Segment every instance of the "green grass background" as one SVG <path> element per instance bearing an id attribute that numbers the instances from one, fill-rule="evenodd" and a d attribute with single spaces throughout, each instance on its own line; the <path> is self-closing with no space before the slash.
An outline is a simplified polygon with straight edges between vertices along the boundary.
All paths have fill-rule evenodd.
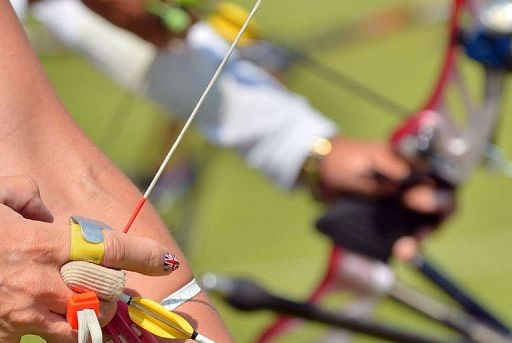
<path id="1" fill-rule="evenodd" d="M 164 214 L 179 237 L 188 237 L 184 245 L 197 276 L 209 271 L 254 277 L 271 289 L 291 297 L 302 298 L 323 274 L 329 243 L 313 229 L 312 223 L 322 212 L 322 207 L 311 201 L 307 194 L 299 191 L 287 194 L 274 187 L 259 174 L 248 168 L 234 152 L 218 150 L 203 144 L 197 133 L 192 133 L 184 147 L 186 153 L 208 156 L 202 170 L 199 182 L 192 196 L 176 209 Z M 512 282 L 512 213 L 512 180 L 479 170 L 459 193 L 459 209 L 454 217 L 426 243 L 426 251 L 447 269 L 474 294 L 480 297 L 506 319 L 510 319 L 512 304 L 510 293 Z M 101 136 L 123 93 L 79 57 L 66 52 L 55 56 L 43 56 L 42 60 L 52 82 L 67 107 L 87 134 L 128 174 L 140 176 L 152 172 L 169 143 L 166 129 L 167 117 L 157 109 L 139 99 L 135 100 L 119 124 L 120 132 L 106 139 Z M 436 75 L 445 42 L 444 25 L 431 25 L 425 27 L 408 29 L 388 37 L 345 46 L 335 43 L 330 47 L 312 53 L 323 62 L 360 80 L 409 108 L 416 108 L 423 102 Z M 280 41 L 291 44 L 374 10 L 409 1 L 357 0 L 341 1 L 323 0 L 265 1 L 257 18 L 269 35 Z M 308 97 L 315 106 L 341 125 L 344 134 L 371 139 L 386 139 L 400 119 L 313 75 L 306 66 L 296 65 L 287 76 L 286 84 L 292 89 Z M 229 328 L 239 342 L 250 342 L 272 317 L 268 313 L 241 314 L 216 301 Z M 427 332 L 445 334 L 444 330 L 385 300 L 378 310 L 378 317 Z M 512 130 L 510 116 L 511 102 L 507 96 L 498 143 L 510 152 Z M 309 325 L 300 335 L 281 342 L 307 342 L 324 330 L 318 325 Z M 408 282 L 435 293 L 404 266 L 395 267 Z M 478 85 L 478 70 L 468 63 L 465 67 L 471 75 L 471 84 Z M 188 220 L 186 234 L 179 226 L 184 213 L 193 214 Z M 373 339 L 361 338 L 360 342 L 377 342 Z M 252 1 L 238 1 L 248 6 Z M 330 304 L 336 304 L 339 299 L 331 299 Z"/>

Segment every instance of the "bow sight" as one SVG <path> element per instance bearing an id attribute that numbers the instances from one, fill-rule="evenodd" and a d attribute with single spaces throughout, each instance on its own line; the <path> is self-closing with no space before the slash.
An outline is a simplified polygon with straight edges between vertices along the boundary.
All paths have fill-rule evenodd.
<path id="1" fill-rule="evenodd" d="M 462 26 L 462 11 L 466 1 L 456 0 L 453 15 L 450 22 L 449 43 L 446 51 L 441 73 L 427 104 L 393 134 L 392 143 L 398 152 L 420 169 L 428 169 L 452 185 L 457 185 L 466 179 L 474 168 L 482 161 L 494 138 L 499 116 L 501 101 L 503 96 L 505 76 L 512 66 L 511 44 L 512 40 L 512 10 L 510 1 L 490 1 L 484 5 L 470 0 L 467 5 L 472 19 L 472 25 Z M 483 72 L 483 100 L 479 102 L 470 96 L 471 92 L 464 82 L 458 58 L 460 48 L 465 50 L 467 56 L 481 64 Z M 508 22 L 501 17 L 507 13 L 511 15 Z M 449 92 L 450 88 L 455 90 L 454 95 Z M 454 100 L 458 102 L 457 106 L 452 105 Z M 510 9 L 503 12 L 498 9 Z"/>

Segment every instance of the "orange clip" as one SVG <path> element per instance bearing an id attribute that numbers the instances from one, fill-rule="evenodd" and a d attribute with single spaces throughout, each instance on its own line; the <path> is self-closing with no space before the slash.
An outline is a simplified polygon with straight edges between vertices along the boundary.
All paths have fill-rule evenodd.
<path id="1" fill-rule="evenodd" d="M 77 312 L 86 309 L 93 309 L 98 316 L 99 314 L 99 300 L 94 292 L 87 292 L 85 293 L 75 294 L 68 300 L 67 305 L 67 315 L 66 313 L 67 320 L 73 329 L 78 330 L 78 323 Z"/>

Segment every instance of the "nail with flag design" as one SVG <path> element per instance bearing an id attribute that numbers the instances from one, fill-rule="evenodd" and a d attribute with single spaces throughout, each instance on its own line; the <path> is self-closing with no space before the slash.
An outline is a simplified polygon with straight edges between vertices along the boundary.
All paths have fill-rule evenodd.
<path id="1" fill-rule="evenodd" d="M 180 263 L 176 255 L 172 253 L 165 253 L 163 259 L 164 271 L 170 271 L 172 272 L 178 269 L 180 265 Z"/>

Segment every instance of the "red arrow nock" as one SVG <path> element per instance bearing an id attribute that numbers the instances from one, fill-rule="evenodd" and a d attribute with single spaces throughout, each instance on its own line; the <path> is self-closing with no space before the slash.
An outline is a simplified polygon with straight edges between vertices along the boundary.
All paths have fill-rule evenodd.
<path id="1" fill-rule="evenodd" d="M 77 312 L 86 309 L 90 309 L 94 310 L 97 315 L 99 315 L 99 300 L 94 292 L 87 292 L 85 293 L 75 294 L 68 299 L 66 316 L 68 322 L 74 330 L 78 330 L 78 323 Z"/>

